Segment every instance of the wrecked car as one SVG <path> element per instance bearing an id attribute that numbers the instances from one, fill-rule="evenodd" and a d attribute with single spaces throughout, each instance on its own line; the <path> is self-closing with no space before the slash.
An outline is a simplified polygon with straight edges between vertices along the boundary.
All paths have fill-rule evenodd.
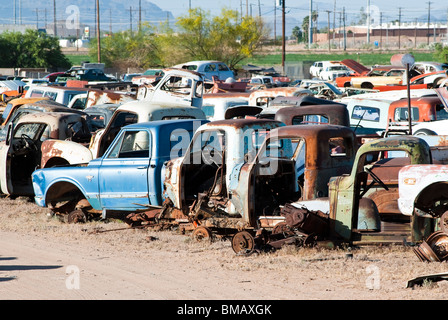
<path id="1" fill-rule="evenodd" d="M 112 117 L 104 129 L 100 130 L 95 133 L 89 146 L 80 151 L 83 155 L 84 159 L 91 160 L 102 156 L 121 128 L 126 125 L 149 121 L 177 119 L 206 119 L 204 112 L 199 108 L 202 104 L 202 87 L 201 89 L 202 78 L 199 74 L 185 70 L 166 70 L 164 77 L 158 83 L 154 89 L 147 88 L 146 94 L 141 97 L 142 100 L 128 102 L 121 105 L 116 109 Z M 53 159 L 52 162 L 60 161 L 60 164 L 73 163 L 69 158 L 71 149 L 74 143 L 69 141 L 55 141 L 49 140 L 44 142 L 45 148 L 48 152 L 44 155 L 47 160 Z M 47 167 L 46 163 L 42 163 L 42 168 Z M 184 82 L 189 85 L 183 85 Z"/>
<path id="2" fill-rule="evenodd" d="M 241 168 L 244 164 L 253 160 L 267 133 L 271 130 L 284 124 L 278 121 L 253 119 L 232 119 L 212 122 L 204 125 L 197 130 L 184 157 L 178 158 L 170 161 L 166 164 L 165 185 L 166 202 L 160 216 L 170 215 L 174 211 L 179 211 L 188 217 L 191 206 L 196 206 L 205 201 L 205 197 L 209 198 L 210 210 L 218 211 L 226 216 L 235 217 L 240 217 L 241 213 L 239 209 L 244 205 L 244 198 L 239 198 L 237 190 Z M 226 195 L 232 194 L 231 201 Z M 292 166 L 290 174 L 294 174 Z M 211 194 L 206 195 L 209 190 Z"/>
<path id="3" fill-rule="evenodd" d="M 319 212 L 327 214 L 328 218 L 327 222 L 328 230 L 327 238 L 335 242 L 343 242 L 353 244 L 392 243 L 415 242 L 422 238 L 427 232 L 424 221 L 420 219 L 410 219 L 401 213 L 398 206 L 398 173 L 400 169 L 409 164 L 427 164 L 432 163 L 430 148 L 424 140 L 413 136 L 402 136 L 377 139 L 366 143 L 360 147 L 356 155 L 351 173 L 345 175 L 332 177 L 329 182 L 328 198 L 321 198 L 305 201 L 297 201 L 289 204 L 308 213 Z M 387 153 L 391 151 L 401 151 L 405 153 L 403 157 L 388 158 Z"/>
<path id="4" fill-rule="evenodd" d="M 208 120 L 189 120 L 172 120 L 154 121 L 129 125 L 122 128 L 113 142 L 102 157 L 92 160 L 88 163 L 72 166 L 38 169 L 32 175 L 33 186 L 35 195 L 35 201 L 39 206 L 48 207 L 56 214 L 67 216 L 70 221 L 83 221 L 90 217 L 101 214 L 105 218 L 110 211 L 136 212 L 140 210 L 148 210 L 154 206 L 160 206 L 162 202 L 162 173 L 163 163 L 173 157 L 182 156 L 188 145 L 195 130 Z"/>
<path id="5" fill-rule="evenodd" d="M 2 193 L 12 196 L 33 196 L 34 194 L 31 179 L 31 173 L 41 164 L 42 148 L 42 143 L 47 139 L 55 139 L 76 141 L 76 145 L 82 147 L 83 143 L 87 144 L 89 142 L 91 135 L 85 119 L 85 115 L 74 113 L 52 112 L 40 112 L 22 116 L 15 126 L 9 125 L 7 135 L 5 140 L 0 142 L 0 183 Z M 77 159 L 77 148 L 71 150 L 74 159 L 81 161 L 83 159 Z"/>
<path id="6" fill-rule="evenodd" d="M 356 144 L 354 132 L 346 127 L 328 125 L 324 126 L 305 125 L 297 126 L 286 126 L 273 120 L 234 120 L 208 124 L 199 130 L 184 158 L 174 160 L 167 164 L 165 183 L 167 202 L 160 216 L 175 210 L 181 211 L 187 216 L 193 226 L 193 237 L 196 233 L 233 235 L 239 230 L 254 229 L 259 223 L 258 216 L 275 216 L 279 214 L 280 206 L 291 199 L 310 199 L 327 196 L 327 184 L 330 176 L 349 172 L 356 149 Z M 263 131 L 268 138 L 268 144 L 261 142 L 253 144 Z M 200 145 L 200 140 L 204 140 L 210 144 Z M 346 149 L 340 152 L 335 151 L 342 146 Z M 231 143 L 227 141 L 241 141 L 241 143 Z"/>
<path id="7" fill-rule="evenodd" d="M 73 113 L 85 115 L 84 111 L 73 109 L 67 108 L 66 106 L 56 102 L 52 100 L 44 99 L 32 103 L 28 103 L 18 106 L 11 111 L 3 127 L 0 131 L 0 141 L 4 140 L 8 131 L 8 127 L 10 123 L 14 125 L 18 122 L 21 117 L 27 114 L 41 112 L 58 112 Z"/>
<path id="8" fill-rule="evenodd" d="M 311 105 L 296 107 L 287 107 L 279 109 L 275 114 L 275 120 L 281 121 L 287 125 L 312 124 L 331 124 L 340 125 L 348 127 L 350 126 L 350 121 L 348 111 L 345 105 L 339 104 L 334 104 L 328 105 Z"/>

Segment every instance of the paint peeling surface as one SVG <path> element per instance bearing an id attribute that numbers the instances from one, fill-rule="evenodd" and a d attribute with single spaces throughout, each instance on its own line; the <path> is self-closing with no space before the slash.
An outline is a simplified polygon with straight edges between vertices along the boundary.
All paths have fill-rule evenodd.
<path id="1" fill-rule="evenodd" d="M 440 210 L 444 210 L 445 204 L 448 199 L 448 166 L 444 165 L 409 165 L 400 170 L 399 175 L 399 197 L 398 202 L 400 210 L 404 215 L 411 215 L 415 213 L 421 216 L 439 216 L 442 212 L 438 211 L 440 205 Z"/>
<path id="2" fill-rule="evenodd" d="M 170 159 L 173 143 L 182 143 L 182 139 L 185 139 L 184 143 L 187 147 L 197 125 L 194 120 L 164 120 L 131 125 L 122 128 L 114 142 L 102 157 L 92 160 L 87 164 L 72 166 L 45 168 L 33 172 L 33 185 L 36 203 L 41 206 L 50 206 L 58 209 L 58 203 L 66 202 L 76 204 L 82 199 L 86 199 L 94 210 L 145 211 L 151 206 L 161 206 L 163 202 L 162 189 L 162 170 L 164 162 Z M 178 154 L 182 155 L 186 148 L 179 148 Z M 206 123 L 204 119 L 200 124 Z"/>

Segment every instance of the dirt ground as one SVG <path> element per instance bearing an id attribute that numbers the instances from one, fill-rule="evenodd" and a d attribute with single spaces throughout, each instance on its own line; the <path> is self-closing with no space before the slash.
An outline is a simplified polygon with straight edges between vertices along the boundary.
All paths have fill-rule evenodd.
<path id="1" fill-rule="evenodd" d="M 188 236 L 171 231 L 153 231 L 146 229 L 130 229 L 121 221 L 101 221 L 82 224 L 67 224 L 49 215 L 49 211 L 23 199 L 1 198 L 0 204 L 0 300 L 9 300 L 206 300 L 408 300 L 445 299 L 448 292 L 448 281 L 430 282 L 426 281 L 420 286 L 406 289 L 407 281 L 419 276 L 448 271 L 448 263 L 421 263 L 410 247 L 396 246 L 353 248 L 351 258 L 347 249 L 300 248 L 291 245 L 270 253 L 258 253 L 247 256 L 239 256 L 232 251 L 229 241 L 218 241 L 211 243 L 196 242 Z"/>

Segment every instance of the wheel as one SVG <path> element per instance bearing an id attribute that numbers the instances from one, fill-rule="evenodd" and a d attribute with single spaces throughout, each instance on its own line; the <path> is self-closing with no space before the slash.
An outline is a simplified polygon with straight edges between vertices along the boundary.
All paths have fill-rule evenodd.
<path id="1" fill-rule="evenodd" d="M 414 134 L 416 136 L 421 136 L 434 135 L 438 135 L 435 132 L 428 129 L 419 129 L 421 130 L 417 130 Z"/>
<path id="2" fill-rule="evenodd" d="M 234 252 L 238 254 L 240 253 L 245 254 L 249 254 L 253 252 L 255 247 L 255 242 L 253 237 L 249 232 L 245 231 L 242 231 L 237 233 L 233 236 L 231 241 Z"/>
<path id="3" fill-rule="evenodd" d="M 362 83 L 361 86 L 361 88 L 368 89 L 372 89 L 374 88 L 373 84 L 366 82 L 367 83 Z"/>
<path id="4" fill-rule="evenodd" d="M 441 231 L 447 234 L 448 234 L 448 211 L 447 211 L 443 213 L 439 220 L 439 227 Z"/>
<path id="5" fill-rule="evenodd" d="M 68 223 L 85 223 L 87 220 L 87 218 L 83 210 L 79 209 L 72 211 L 68 214 L 68 215 L 67 219 Z"/>
<path id="6" fill-rule="evenodd" d="M 198 226 L 198 227 L 194 229 L 192 234 L 192 238 L 197 241 L 209 241 L 211 242 L 213 237 L 212 234 L 211 230 L 209 228 L 201 226 Z"/>

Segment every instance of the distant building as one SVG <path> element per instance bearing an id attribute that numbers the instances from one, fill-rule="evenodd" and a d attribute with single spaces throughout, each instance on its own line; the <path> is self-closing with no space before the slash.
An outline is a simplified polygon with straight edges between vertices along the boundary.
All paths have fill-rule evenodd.
<path id="1" fill-rule="evenodd" d="M 419 45 L 435 43 L 440 42 L 447 43 L 447 38 L 448 32 L 446 24 L 436 23 L 431 23 L 428 28 L 428 23 L 401 23 L 395 22 L 393 23 L 384 23 L 380 25 L 374 25 L 370 27 L 370 42 L 376 46 L 407 47 L 415 47 Z M 347 47 L 358 47 L 367 43 L 367 26 L 362 25 L 356 26 L 345 26 L 345 40 Z M 341 46 L 344 36 L 344 28 L 336 28 L 334 33 L 330 29 L 330 39 L 334 45 Z M 322 43 L 328 43 L 328 33 L 320 33 L 315 36 L 315 42 Z"/>
<path id="2" fill-rule="evenodd" d="M 35 24 L 0 24 L 0 34 L 6 32 L 21 32 L 23 35 L 27 29 L 36 30 L 37 30 L 37 28 Z"/>
<path id="3" fill-rule="evenodd" d="M 94 30 L 86 24 L 80 23 L 78 28 L 74 28 L 71 24 L 68 24 L 66 20 L 58 20 L 56 23 L 56 35 L 61 38 L 70 38 L 68 37 L 85 38 L 86 36 L 86 29 L 91 31 L 90 33 Z M 48 35 L 55 35 L 54 23 L 48 23 L 46 27 L 46 31 Z M 88 34 L 87 37 L 92 36 L 92 34 Z"/>

